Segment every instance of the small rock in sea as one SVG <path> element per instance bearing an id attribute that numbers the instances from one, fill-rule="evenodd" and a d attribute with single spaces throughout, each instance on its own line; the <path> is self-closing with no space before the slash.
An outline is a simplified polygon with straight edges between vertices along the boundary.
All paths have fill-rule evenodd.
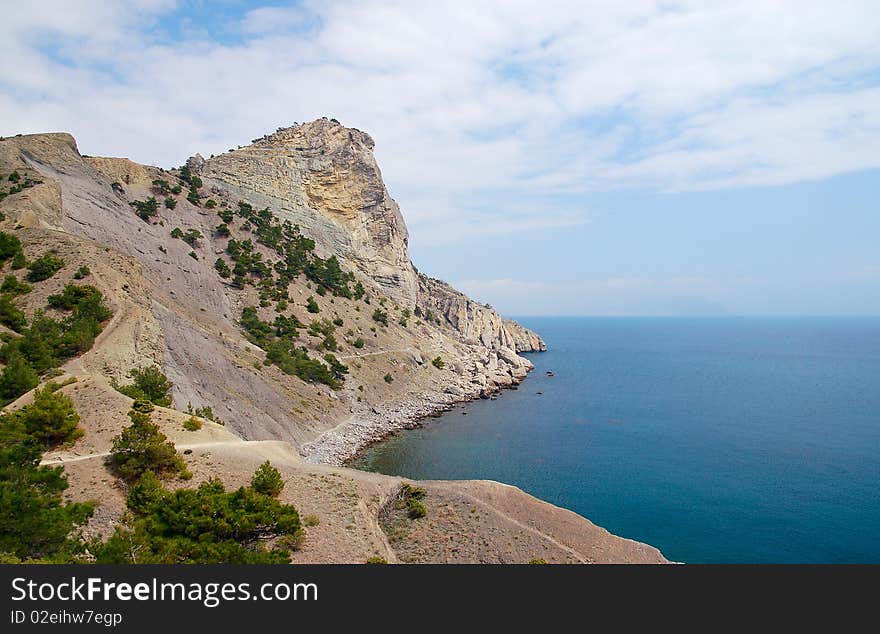
<path id="1" fill-rule="evenodd" d="M 541 391 L 537 391 L 536 394 L 539 395 L 543 395 L 543 392 Z"/>
<path id="2" fill-rule="evenodd" d="M 468 413 L 466 412 L 462 412 L 463 417 L 464 416 L 468 415 Z"/>

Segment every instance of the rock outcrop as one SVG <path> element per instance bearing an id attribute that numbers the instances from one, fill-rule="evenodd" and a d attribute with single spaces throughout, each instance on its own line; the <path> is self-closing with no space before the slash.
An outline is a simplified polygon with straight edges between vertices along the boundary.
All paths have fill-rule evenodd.
<path id="1" fill-rule="evenodd" d="M 416 299 L 416 276 L 409 259 L 407 229 L 398 206 L 388 193 L 373 155 L 374 142 L 368 134 L 327 119 L 320 119 L 309 123 L 281 129 L 246 146 L 207 160 L 202 165 L 192 164 L 206 183 L 220 191 L 227 191 L 259 207 L 268 206 L 280 217 L 299 225 L 317 244 L 319 249 L 353 265 L 359 272 L 380 286 L 386 294 L 401 305 L 414 307 Z"/>
<path id="2" fill-rule="evenodd" d="M 517 352 L 533 352 L 546 350 L 546 346 L 540 336 L 511 320 L 504 319 L 490 307 L 474 301 L 445 282 L 419 274 L 418 308 L 423 313 L 430 313 L 446 321 L 459 332 L 466 343 L 481 345 L 490 349 L 508 349 Z"/>
<path id="3" fill-rule="evenodd" d="M 206 160 L 196 155 L 187 164 L 217 191 L 234 194 L 258 206 L 268 206 L 280 216 L 300 225 L 324 253 L 337 255 L 379 286 L 394 301 L 412 309 L 417 306 L 438 311 L 464 338 L 490 348 L 506 347 L 519 352 L 543 351 L 546 347 L 539 336 L 511 321 L 502 319 L 492 308 L 474 302 L 445 283 L 419 275 L 411 263 L 408 250 L 408 232 L 398 205 L 388 194 L 373 154 L 374 142 L 365 132 L 343 126 L 334 120 L 319 120 L 283 129 L 256 140 L 252 144 Z"/>

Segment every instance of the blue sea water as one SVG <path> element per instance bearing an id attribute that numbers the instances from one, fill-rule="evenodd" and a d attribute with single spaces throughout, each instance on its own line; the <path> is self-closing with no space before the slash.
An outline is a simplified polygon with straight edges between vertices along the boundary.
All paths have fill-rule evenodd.
<path id="1" fill-rule="evenodd" d="M 519 320 L 543 335 L 550 350 L 529 356 L 537 368 L 517 391 L 506 391 L 496 400 L 463 404 L 421 428 L 402 432 L 367 450 L 354 464 L 358 468 L 421 479 L 491 479 L 515 484 L 531 494 L 573 510 L 614 533 L 658 546 L 669 559 L 686 562 L 880 562 L 880 318 L 528 318 Z"/>

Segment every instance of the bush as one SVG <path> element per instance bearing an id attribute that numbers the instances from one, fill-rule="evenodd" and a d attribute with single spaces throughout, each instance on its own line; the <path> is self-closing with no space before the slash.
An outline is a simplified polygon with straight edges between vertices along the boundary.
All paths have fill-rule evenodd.
<path id="1" fill-rule="evenodd" d="M 129 203 L 135 210 L 136 215 L 145 221 L 149 221 L 150 218 L 157 215 L 158 211 L 158 200 L 152 196 L 144 201 L 134 201 Z"/>
<path id="2" fill-rule="evenodd" d="M 201 197 L 199 193 L 197 188 L 193 186 L 190 189 L 187 195 L 187 200 L 195 206 L 199 206 L 200 204 Z"/>
<path id="3" fill-rule="evenodd" d="M 133 380 L 132 384 L 120 386 L 114 382 L 113 387 L 118 391 L 136 400 L 141 399 L 162 407 L 169 407 L 172 403 L 171 391 L 174 386 L 161 371 L 159 367 L 154 365 L 139 369 L 131 369 L 128 374 Z"/>
<path id="4" fill-rule="evenodd" d="M 212 199 L 208 199 L 205 204 L 205 207 L 209 209 L 213 209 L 217 206 L 217 202 L 216 201 Z"/>
<path id="5" fill-rule="evenodd" d="M 376 555 L 367 558 L 365 562 L 366 564 L 375 565 L 388 564 L 387 560 L 383 557 Z"/>
<path id="6" fill-rule="evenodd" d="M 14 303 L 11 294 L 3 293 L 0 297 L 0 323 L 6 326 L 12 330 L 19 333 L 28 326 L 25 314 Z"/>
<path id="7" fill-rule="evenodd" d="M 85 524 L 94 511 L 94 503 L 65 503 L 62 496 L 68 484 L 62 467 L 39 466 L 41 456 L 38 441 L 27 435 L 18 414 L 0 415 L 0 519 L 0 552 L 10 555 L 10 561 L 72 561 L 73 556 L 81 550 L 81 542 L 72 534 L 76 528 Z"/>
<path id="8" fill-rule="evenodd" d="M 19 255 L 23 256 L 22 247 L 20 241 L 17 236 L 4 232 L 0 232 L 0 265 L 4 264 L 6 261 Z"/>
<path id="9" fill-rule="evenodd" d="M 259 493 L 273 497 L 278 497 L 284 486 L 284 482 L 280 473 L 277 469 L 273 467 L 269 461 L 266 461 L 257 469 L 252 478 L 251 483 L 253 489 Z"/>
<path id="10" fill-rule="evenodd" d="M 63 260 L 50 253 L 46 253 L 41 256 L 27 265 L 29 272 L 27 277 L 28 281 L 35 282 L 42 281 L 51 277 L 66 265 Z"/>
<path id="11" fill-rule="evenodd" d="M 393 382 L 394 379 L 390 373 L 386 373 L 386 374 L 383 378 L 385 382 L 389 384 Z"/>
<path id="12" fill-rule="evenodd" d="M 358 337 L 352 344 L 355 348 L 360 349 L 364 347 L 365 343 L 364 339 L 360 337 Z"/>
<path id="13" fill-rule="evenodd" d="M 27 260 L 24 255 L 23 252 L 19 252 L 12 258 L 11 267 L 14 270 L 19 270 L 26 267 L 28 264 Z"/>
<path id="14" fill-rule="evenodd" d="M 445 363 L 439 355 L 432 360 L 432 365 L 438 369 L 444 369 L 445 365 Z"/>
<path id="15" fill-rule="evenodd" d="M 181 236 L 183 241 L 192 246 L 196 246 L 198 240 L 203 239 L 203 234 L 199 230 L 195 229 L 189 229 L 186 233 Z"/>
<path id="16" fill-rule="evenodd" d="M 380 309 L 381 308 L 376 308 L 372 316 L 373 320 L 385 326 L 389 325 L 388 324 L 388 316 L 387 312 Z"/>
<path id="17" fill-rule="evenodd" d="M 226 262 L 222 257 L 218 257 L 215 262 L 214 267 L 222 278 L 227 279 L 231 276 L 232 272 L 229 266 Z"/>
<path id="18" fill-rule="evenodd" d="M 74 274 L 74 279 L 79 280 L 83 279 L 91 274 L 90 268 L 86 265 L 84 265 L 77 269 L 77 270 Z"/>
<path id="19" fill-rule="evenodd" d="M 175 208 L 177 204 L 177 200 L 171 197 L 166 197 L 164 201 L 164 205 L 167 209 L 171 210 L 175 209 Z"/>
<path id="20" fill-rule="evenodd" d="M 15 275 L 10 274 L 5 276 L 2 285 L 0 285 L 0 292 L 4 293 L 8 293 L 14 296 L 28 293 L 32 290 L 32 286 L 24 282 L 19 281 Z"/>
<path id="21" fill-rule="evenodd" d="M 228 226 L 226 223 L 222 223 L 215 228 L 215 233 L 219 236 L 223 237 L 227 237 L 231 234 Z"/>
<path id="22" fill-rule="evenodd" d="M 200 419 L 194 416 L 190 416 L 183 424 L 184 429 L 188 431 L 197 431 L 202 428 L 202 423 Z"/>
<path id="23" fill-rule="evenodd" d="M 124 428 L 120 434 L 112 439 L 112 447 L 108 461 L 111 468 L 123 479 L 132 482 L 136 480 L 148 471 L 153 471 L 156 475 L 175 474 L 185 471 L 185 464 L 175 447 L 150 419 L 153 404 L 143 400 L 136 400 L 128 414 L 132 422 L 130 426 Z"/>
<path id="24" fill-rule="evenodd" d="M 166 490 L 156 478 L 146 475 L 132 489 L 128 502 L 131 514 L 105 543 L 93 543 L 90 549 L 98 563 L 165 563 L 281 564 L 290 562 L 289 550 L 276 548 L 268 550 L 265 542 L 301 535 L 301 524 L 295 508 L 245 486 L 228 493 L 220 480 L 210 480 L 193 489 Z"/>
<path id="25" fill-rule="evenodd" d="M 182 192 L 182 188 L 179 184 L 175 184 L 177 185 L 172 186 L 170 190 L 172 194 L 178 195 Z"/>
<path id="26" fill-rule="evenodd" d="M 318 515 L 314 514 L 310 514 L 303 517 L 303 524 L 307 527 L 312 527 L 320 525 L 320 519 Z"/>
<path id="27" fill-rule="evenodd" d="M 39 384 L 39 376 L 22 354 L 16 351 L 9 354 L 6 359 L 6 366 L 0 374 L 0 398 L 4 405 L 14 400 L 35 387 Z"/>
<path id="28" fill-rule="evenodd" d="M 316 314 L 320 312 L 320 309 L 314 297 L 310 296 L 307 300 L 306 308 L 309 313 Z"/>
<path id="29" fill-rule="evenodd" d="M 417 519 L 425 517 L 427 514 L 426 508 L 422 502 L 414 498 L 407 499 L 407 514 L 410 519 Z"/>
<path id="30" fill-rule="evenodd" d="M 175 227 L 170 233 L 171 237 L 175 239 L 181 239 L 184 235 L 183 231 L 178 227 Z"/>
<path id="31" fill-rule="evenodd" d="M 543 565 L 548 563 L 545 559 L 541 558 L 533 558 L 527 563 L 534 565 Z"/>
<path id="32" fill-rule="evenodd" d="M 27 434 L 41 442 L 46 448 L 51 447 L 64 443 L 72 442 L 83 436 L 83 432 L 78 426 L 80 418 L 76 411 L 70 398 L 57 391 L 60 386 L 49 382 L 44 389 L 34 391 L 34 402 L 22 408 L 15 414 L 23 425 Z"/>

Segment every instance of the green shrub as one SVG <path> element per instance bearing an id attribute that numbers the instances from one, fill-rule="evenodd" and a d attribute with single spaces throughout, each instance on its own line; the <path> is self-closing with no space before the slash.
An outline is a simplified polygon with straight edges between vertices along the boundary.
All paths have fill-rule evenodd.
<path id="1" fill-rule="evenodd" d="M 336 316 L 333 320 L 333 324 L 338 327 L 342 327 L 344 324 L 344 320 L 340 317 Z"/>
<path id="2" fill-rule="evenodd" d="M 428 514 L 425 506 L 420 500 L 413 498 L 407 499 L 407 514 L 410 519 L 417 519 L 425 517 Z"/>
<path id="3" fill-rule="evenodd" d="M 201 197 L 196 187 L 192 186 L 189 191 L 187 195 L 187 200 L 192 204 L 196 206 L 200 206 Z"/>
<path id="4" fill-rule="evenodd" d="M 9 354 L 6 358 L 6 366 L 0 374 L 0 398 L 4 405 L 12 401 L 37 386 L 39 382 L 39 376 L 22 354 L 16 351 Z"/>
<path id="5" fill-rule="evenodd" d="M 24 282 L 20 282 L 15 275 L 10 274 L 5 276 L 2 285 L 0 285 L 0 292 L 9 294 L 15 296 L 29 293 L 32 289 L 32 286 Z"/>
<path id="6" fill-rule="evenodd" d="M 372 316 L 373 320 L 385 326 L 389 325 L 388 324 L 388 315 L 386 311 L 376 308 Z"/>
<path id="7" fill-rule="evenodd" d="M 167 180 L 159 179 L 155 179 L 152 181 L 153 189 L 158 195 L 166 196 L 170 194 L 170 185 Z"/>
<path id="8" fill-rule="evenodd" d="M 193 489 L 166 490 L 156 478 L 146 475 L 132 489 L 128 502 L 131 515 L 105 543 L 95 542 L 89 547 L 98 563 L 165 563 L 289 564 L 290 557 L 288 548 L 265 548 L 268 541 L 301 534 L 301 524 L 295 508 L 245 486 L 228 493 L 220 480 L 210 480 Z"/>
<path id="9" fill-rule="evenodd" d="M 11 264 L 11 268 L 14 270 L 19 270 L 28 266 L 27 260 L 23 252 L 19 252 L 13 256 Z"/>
<path id="10" fill-rule="evenodd" d="M 375 565 L 388 564 L 387 560 L 383 557 L 376 555 L 367 558 L 365 562 L 366 564 Z"/>
<path id="11" fill-rule="evenodd" d="M 135 210 L 136 215 L 145 221 L 149 221 L 150 218 L 157 215 L 158 211 L 158 200 L 152 196 L 144 201 L 134 201 L 129 203 Z"/>
<path id="12" fill-rule="evenodd" d="M 94 503 L 65 503 L 63 497 L 68 484 L 62 467 L 39 466 L 41 455 L 39 442 L 27 434 L 18 414 L 0 415 L 0 515 L 0 553 L 8 553 L 10 562 L 21 561 L 61 562 L 70 561 L 83 548 L 73 531 L 85 524 L 94 511 Z"/>
<path id="13" fill-rule="evenodd" d="M 266 461 L 257 469 L 252 478 L 251 483 L 253 489 L 259 493 L 273 497 L 278 497 L 284 486 L 284 481 L 279 471 L 271 465 L 270 461 Z"/>
<path id="14" fill-rule="evenodd" d="M 12 330 L 19 333 L 27 327 L 27 321 L 24 312 L 15 306 L 12 295 L 5 293 L 0 296 L 0 323 L 6 326 Z"/>
<path id="15" fill-rule="evenodd" d="M 432 360 L 432 365 L 438 369 L 444 369 L 445 365 L 445 363 L 439 355 Z"/>
<path id="16" fill-rule="evenodd" d="M 8 260 L 20 255 L 23 259 L 22 247 L 19 238 L 15 235 L 4 232 L 0 232 L 0 265 L 4 264 Z"/>
<path id="17" fill-rule="evenodd" d="M 205 207 L 209 209 L 213 209 L 217 206 L 217 202 L 213 199 L 208 199 L 205 204 Z"/>
<path id="18" fill-rule="evenodd" d="M 77 269 L 73 276 L 75 280 L 80 280 L 90 275 L 91 273 L 90 269 L 87 265 L 83 265 Z"/>
<path id="19" fill-rule="evenodd" d="M 29 272 L 27 279 L 31 282 L 37 282 L 42 281 L 51 277 L 66 265 L 63 260 L 50 253 L 44 254 L 27 265 Z"/>
<path id="20" fill-rule="evenodd" d="M 191 251 L 188 253 L 189 257 L 193 258 L 195 260 L 199 260 L 198 255 L 195 251 Z"/>
<path id="21" fill-rule="evenodd" d="M 529 564 L 538 565 L 543 565 L 548 563 L 547 561 L 542 558 L 533 558 L 528 562 Z"/>
<path id="22" fill-rule="evenodd" d="M 148 401 L 136 400 L 128 414 L 132 422 L 130 426 L 124 428 L 120 434 L 112 439 L 112 447 L 108 461 L 111 468 L 123 479 L 132 482 L 148 471 L 153 471 L 157 475 L 176 474 L 185 470 L 185 464 L 175 447 L 150 419 L 152 404 Z"/>
<path id="23" fill-rule="evenodd" d="M 358 337 L 352 344 L 355 348 L 360 349 L 364 347 L 365 343 L 364 339 L 360 337 Z"/>
<path id="24" fill-rule="evenodd" d="M 226 262 L 222 257 L 218 257 L 215 262 L 214 267 L 222 278 L 227 279 L 231 276 L 232 272 L 229 266 Z"/>
<path id="25" fill-rule="evenodd" d="M 314 298 L 315 297 L 310 296 L 307 300 L 306 308 L 309 313 L 316 314 L 320 312 L 320 308 Z"/>
<path id="26" fill-rule="evenodd" d="M 199 230 L 195 229 L 189 229 L 186 233 L 181 236 L 184 242 L 192 246 L 196 246 L 198 240 L 203 239 L 203 234 Z"/>
<path id="27" fill-rule="evenodd" d="M 194 416 L 190 416 L 183 424 L 184 429 L 188 431 L 197 431 L 202 428 L 202 423 L 200 419 Z"/>
<path id="28" fill-rule="evenodd" d="M 320 525 L 320 519 L 318 515 L 314 514 L 310 514 L 303 517 L 303 524 L 307 527 L 312 527 Z"/>
<path id="29" fill-rule="evenodd" d="M 135 368 L 129 371 L 128 375 L 133 379 L 133 383 L 121 386 L 113 382 L 112 386 L 118 391 L 136 400 L 141 399 L 162 407 L 169 407 L 172 403 L 171 391 L 173 387 L 173 383 L 169 381 L 158 366 L 154 365 L 139 369 Z"/>
<path id="30" fill-rule="evenodd" d="M 80 418 L 73 405 L 71 399 L 57 390 L 60 386 L 49 382 L 42 390 L 34 390 L 34 402 L 22 408 L 15 414 L 23 425 L 27 434 L 39 441 L 47 448 L 74 441 L 83 436 L 83 432 L 78 426 Z"/>
<path id="31" fill-rule="evenodd" d="M 17 171 L 13 171 L 13 172 L 9 174 L 8 179 L 9 182 L 18 183 L 20 179 L 20 175 Z"/>
<path id="32" fill-rule="evenodd" d="M 390 373 L 386 373 L 383 378 L 385 382 L 389 384 L 393 382 L 394 379 Z"/>
<path id="33" fill-rule="evenodd" d="M 182 191 L 182 187 L 178 184 L 173 185 L 170 190 L 172 194 L 179 195 Z"/>
<path id="34" fill-rule="evenodd" d="M 164 200 L 164 205 L 167 209 L 172 210 L 177 206 L 177 200 L 171 197 L 166 197 Z"/>
<path id="35" fill-rule="evenodd" d="M 226 223 L 222 223 L 216 227 L 215 230 L 216 235 L 223 237 L 227 237 L 231 234 L 228 226 Z"/>

